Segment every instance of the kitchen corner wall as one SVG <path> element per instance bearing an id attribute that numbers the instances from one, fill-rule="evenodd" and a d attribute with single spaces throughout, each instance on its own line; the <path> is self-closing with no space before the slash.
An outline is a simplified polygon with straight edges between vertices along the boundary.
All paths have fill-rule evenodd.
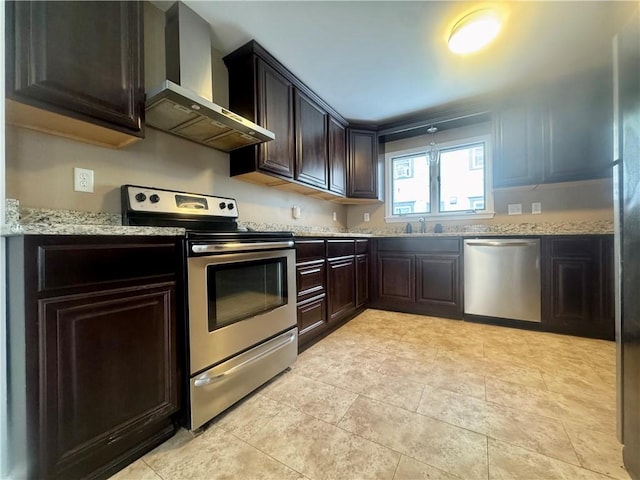
<path id="1" fill-rule="evenodd" d="M 119 213 L 121 209 L 120 200 L 120 186 L 127 183 L 230 197 L 237 200 L 241 221 L 310 227 L 344 228 L 346 224 L 346 206 L 229 178 L 229 155 L 148 127 L 145 139 L 120 150 L 109 149 L 7 125 L 6 130 L 6 196 L 20 200 L 20 206 L 99 212 Z M 73 192 L 73 167 L 89 168 L 95 171 L 95 193 Z M 301 207 L 301 218 L 296 220 L 292 218 L 292 206 Z M 337 212 L 337 221 L 332 220 L 332 212 Z"/>

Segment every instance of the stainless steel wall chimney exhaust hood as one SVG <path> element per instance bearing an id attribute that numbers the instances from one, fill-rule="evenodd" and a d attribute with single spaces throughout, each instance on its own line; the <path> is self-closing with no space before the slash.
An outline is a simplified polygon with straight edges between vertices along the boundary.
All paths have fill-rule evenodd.
<path id="1" fill-rule="evenodd" d="M 180 1 L 176 3 L 166 12 L 165 39 L 166 67 L 166 79 L 156 88 L 147 92 L 146 111 L 146 124 L 150 126 L 216 149 L 228 152 L 238 148 L 275 139 L 275 134 L 213 102 L 210 25 Z"/>

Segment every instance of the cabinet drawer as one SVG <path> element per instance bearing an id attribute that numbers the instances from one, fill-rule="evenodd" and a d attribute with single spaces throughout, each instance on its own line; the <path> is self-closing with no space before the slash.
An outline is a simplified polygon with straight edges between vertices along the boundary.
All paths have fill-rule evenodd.
<path id="1" fill-rule="evenodd" d="M 369 241 L 366 239 L 358 239 L 356 240 L 355 241 L 355 253 L 358 254 L 363 254 L 368 253 L 369 249 Z"/>
<path id="2" fill-rule="evenodd" d="M 327 240 L 327 258 L 346 256 L 354 254 L 355 250 L 355 240 Z"/>
<path id="3" fill-rule="evenodd" d="M 296 254 L 297 262 L 301 262 L 310 260 L 321 259 L 325 257 L 325 240 L 296 240 Z"/>
<path id="4" fill-rule="evenodd" d="M 564 238 L 552 238 L 549 240 L 551 248 L 551 256 L 556 257 L 588 257 L 597 255 L 598 240 L 593 237 L 586 237 L 582 238 L 576 237 Z"/>
<path id="5" fill-rule="evenodd" d="M 297 297 L 298 301 L 314 296 L 325 293 L 325 264 L 324 260 L 297 265 L 296 269 L 297 285 Z"/>
<path id="6" fill-rule="evenodd" d="M 326 298 L 324 294 L 323 295 L 309 299 L 308 301 L 302 303 L 297 306 L 297 313 L 299 336 L 307 334 L 313 330 L 323 326 L 326 322 Z"/>
<path id="7" fill-rule="evenodd" d="M 38 270 L 40 272 L 37 291 L 42 292 L 63 288 L 103 284 L 119 281 L 123 281 L 177 274 L 177 243 L 150 244 L 140 243 L 119 244 L 114 242 L 78 245 L 65 244 L 51 245 L 44 244 L 38 246 Z"/>

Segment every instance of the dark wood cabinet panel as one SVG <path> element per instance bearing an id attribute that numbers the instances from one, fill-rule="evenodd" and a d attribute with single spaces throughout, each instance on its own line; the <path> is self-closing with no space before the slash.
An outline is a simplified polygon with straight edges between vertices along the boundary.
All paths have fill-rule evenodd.
<path id="1" fill-rule="evenodd" d="M 26 346 L 23 352 L 13 352 L 9 367 L 12 373 L 10 403 L 13 412 L 12 435 L 24 439 L 24 445 L 17 442 L 11 454 L 18 468 L 24 468 L 28 478 L 64 478 L 107 477 L 171 436 L 175 429 L 172 416 L 179 408 L 178 323 L 181 297 L 182 245 L 177 237 L 120 237 L 31 236 L 10 238 L 7 250 L 11 290 L 8 312 L 12 343 L 19 339 Z"/>
<path id="2" fill-rule="evenodd" d="M 377 277 L 378 290 L 377 294 L 379 301 L 388 302 L 392 305 L 398 302 L 405 303 L 415 303 L 415 259 L 414 255 L 380 253 L 378 259 L 378 279 Z"/>
<path id="3" fill-rule="evenodd" d="M 321 260 L 300 264 L 299 262 L 296 267 L 297 281 L 297 295 L 298 301 L 314 296 L 325 293 L 325 279 L 326 273 L 325 264 L 325 260 Z"/>
<path id="4" fill-rule="evenodd" d="M 152 417 L 167 417 L 178 410 L 176 352 L 175 283 L 134 287 L 113 292 L 103 292 L 44 299 L 39 302 L 40 328 L 42 337 L 41 356 L 46 368 L 40 397 L 43 408 L 42 427 L 46 470 L 59 477 L 89 471 L 100 466 L 106 455 L 117 457 L 132 447 L 127 436 L 144 426 Z M 128 396 L 123 392 L 136 392 Z M 79 471 L 77 464 L 84 465 Z"/>
<path id="5" fill-rule="evenodd" d="M 296 165 L 295 178 L 300 181 L 311 184 L 323 189 L 329 189 L 327 148 L 328 142 L 328 125 L 327 120 L 328 114 L 316 103 L 301 92 L 296 90 L 295 95 L 295 130 L 296 152 Z"/>
<path id="6" fill-rule="evenodd" d="M 347 142 L 346 133 L 346 129 L 342 124 L 332 117 L 329 117 L 328 129 L 329 139 L 329 158 L 329 190 L 341 195 L 346 195 L 346 148 Z"/>
<path id="7" fill-rule="evenodd" d="M 379 199 L 378 182 L 378 143 L 376 131 L 357 129 L 348 129 L 348 139 L 349 149 L 347 178 L 348 176 L 348 189 L 347 193 L 349 198 L 374 199 Z"/>
<path id="8" fill-rule="evenodd" d="M 366 305 L 369 299 L 369 254 L 360 254 L 356 256 L 356 300 L 355 305 L 357 309 Z"/>
<path id="9" fill-rule="evenodd" d="M 35 1 L 31 2 L 7 2 L 7 96 L 15 101 L 131 135 L 142 137 L 144 122 L 143 31 L 142 2 Z M 54 124 L 48 131 L 56 132 Z"/>
<path id="10" fill-rule="evenodd" d="M 451 316 L 458 318 L 462 317 L 462 303 L 461 299 L 462 287 L 460 275 L 460 255 L 441 256 L 431 255 L 416 255 L 416 302 L 428 308 L 432 314 Z"/>
<path id="11" fill-rule="evenodd" d="M 258 168 L 265 170 L 287 177 L 294 177 L 294 129 L 293 102 L 293 87 L 291 82 L 259 58 L 256 62 L 258 79 L 257 87 L 258 91 L 257 97 L 258 105 L 258 124 L 273 132 L 277 136 L 275 140 L 261 144 L 257 147 L 260 151 L 258 163 Z"/>
<path id="12" fill-rule="evenodd" d="M 343 239 L 337 240 L 330 239 L 326 241 L 327 245 L 327 257 L 331 258 L 336 257 L 349 256 L 355 254 L 355 240 L 350 239 L 344 240 Z"/>
<path id="13" fill-rule="evenodd" d="M 547 125 L 548 151 L 544 158 L 543 182 L 548 183 L 606 177 L 611 175 L 611 167 L 612 137 L 610 129 L 602 127 L 612 123 L 612 82 L 610 72 L 594 74 L 562 83 L 550 92 L 546 121 Z"/>
<path id="14" fill-rule="evenodd" d="M 494 130 L 493 187 L 506 187 L 536 184 L 540 182 L 542 169 L 542 161 L 544 153 L 543 144 L 544 140 L 543 113 L 537 103 L 532 100 L 526 101 L 522 104 L 504 106 L 495 113 L 493 126 Z"/>
<path id="15" fill-rule="evenodd" d="M 326 300 L 326 295 L 321 295 L 307 300 L 298 304 L 297 309 L 299 343 L 303 344 L 324 332 L 327 323 Z"/>
<path id="16" fill-rule="evenodd" d="M 545 330 L 568 334 L 614 340 L 614 323 L 612 313 L 613 278 L 610 272 L 612 267 L 612 243 L 608 237 L 583 236 L 585 237 L 563 237 L 543 238 L 542 249 L 542 306 L 543 318 L 542 325 Z"/>
<path id="17" fill-rule="evenodd" d="M 355 310 L 355 260 L 353 256 L 341 258 L 327 261 L 327 277 L 328 299 L 328 322 L 336 322 L 346 317 Z"/>

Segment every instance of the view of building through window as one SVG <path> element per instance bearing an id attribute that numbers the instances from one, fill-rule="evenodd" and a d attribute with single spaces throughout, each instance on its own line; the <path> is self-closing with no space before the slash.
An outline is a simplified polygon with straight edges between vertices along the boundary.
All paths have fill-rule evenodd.
<path id="1" fill-rule="evenodd" d="M 392 181 L 391 186 L 392 215 L 422 214 L 454 212 L 466 212 L 486 209 L 485 180 L 485 142 L 453 146 L 440 150 L 440 158 L 438 164 L 430 165 L 424 152 L 391 158 Z M 437 209 L 432 209 L 432 205 L 437 205 Z M 432 186 L 432 179 L 436 181 Z"/>

